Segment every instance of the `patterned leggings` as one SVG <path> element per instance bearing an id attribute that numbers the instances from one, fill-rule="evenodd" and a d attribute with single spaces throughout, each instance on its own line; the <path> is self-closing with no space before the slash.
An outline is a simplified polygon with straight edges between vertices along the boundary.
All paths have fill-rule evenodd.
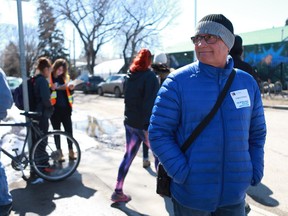
<path id="1" fill-rule="evenodd" d="M 142 141 L 150 148 L 150 143 L 148 139 L 148 131 L 143 130 L 134 128 L 129 126 L 125 124 L 126 136 L 126 151 L 122 161 L 119 168 L 118 173 L 117 181 L 115 191 L 118 192 L 122 192 L 123 190 L 123 186 L 125 178 L 134 159 L 137 154 L 138 151 Z M 154 155 L 155 159 L 155 166 L 156 168 L 158 164 L 158 160 Z"/>

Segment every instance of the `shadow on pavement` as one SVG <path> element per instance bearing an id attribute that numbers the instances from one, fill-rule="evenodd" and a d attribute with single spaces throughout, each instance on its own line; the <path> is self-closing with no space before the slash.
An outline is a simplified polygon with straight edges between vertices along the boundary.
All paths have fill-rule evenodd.
<path id="1" fill-rule="evenodd" d="M 255 187 L 250 187 L 247 192 L 247 193 L 252 199 L 261 204 L 267 206 L 271 207 L 275 207 L 279 205 L 279 202 L 273 198 L 271 197 L 270 196 L 274 193 L 269 188 L 261 183 Z"/>
<path id="2" fill-rule="evenodd" d="M 119 202 L 117 203 L 112 203 L 111 206 L 112 207 L 120 210 L 126 214 L 126 215 L 131 216 L 148 216 L 150 215 L 144 214 L 142 214 L 134 210 L 127 207 L 126 205 L 127 204 L 123 202 Z"/>
<path id="3" fill-rule="evenodd" d="M 18 188 L 11 191 L 13 199 L 13 211 L 21 216 L 27 213 L 34 213 L 38 215 L 48 215 L 53 212 L 56 208 L 55 200 L 67 198 L 74 196 L 77 196 L 88 199 L 97 191 L 87 187 L 83 185 L 82 180 L 82 176 L 76 171 L 72 176 L 68 178 L 63 181 L 57 182 L 49 182 L 45 181 L 44 183 L 40 184 L 33 185 L 27 184 L 25 188 Z"/>

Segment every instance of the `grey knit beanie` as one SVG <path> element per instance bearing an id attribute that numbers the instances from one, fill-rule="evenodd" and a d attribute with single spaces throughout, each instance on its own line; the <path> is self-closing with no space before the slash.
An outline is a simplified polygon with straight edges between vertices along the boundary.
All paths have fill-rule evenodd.
<path id="1" fill-rule="evenodd" d="M 199 21 L 197 26 L 196 28 L 195 35 L 204 34 L 210 34 L 219 36 L 227 46 L 230 51 L 233 46 L 235 38 L 234 33 L 233 25 L 232 24 L 224 15 L 220 14 L 211 14 L 204 17 Z"/>

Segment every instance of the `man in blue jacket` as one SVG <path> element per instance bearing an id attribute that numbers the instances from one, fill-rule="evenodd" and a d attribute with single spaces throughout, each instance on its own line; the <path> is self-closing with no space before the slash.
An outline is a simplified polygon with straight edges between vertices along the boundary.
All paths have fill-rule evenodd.
<path id="1" fill-rule="evenodd" d="M 0 160 L 0 216 L 7 216 L 9 215 L 12 208 L 12 198 L 8 188 L 8 184 L 6 175 L 4 167 Z M 1 88 L 0 95 L 0 121 L 4 119 L 6 117 L 7 113 L 7 109 L 10 109 L 13 103 L 13 100 L 12 95 L 10 89 L 6 80 L 6 76 L 2 69 L 0 67 L 0 90 Z M 0 141 L 0 148 L 1 146 L 1 139 Z"/>
<path id="2" fill-rule="evenodd" d="M 256 82 L 250 74 L 236 68 L 236 74 L 232 84 L 219 109 L 211 121 L 184 154 L 180 148 L 195 128 L 212 109 L 234 66 L 233 59 L 228 54 L 234 43 L 235 37 L 232 23 L 222 14 L 210 14 L 200 20 L 196 28 L 195 34 L 191 39 L 194 44 L 198 61 L 183 67 L 171 73 L 166 79 L 160 89 L 154 105 L 149 128 L 149 137 L 153 151 L 165 168 L 172 181 L 170 186 L 175 216 L 184 216 L 188 215 L 207 216 L 215 215 L 228 216 L 245 216 L 244 208 L 246 191 L 250 185 L 257 185 L 263 177 L 264 161 L 264 146 L 266 134 L 266 126 L 261 96 Z"/>

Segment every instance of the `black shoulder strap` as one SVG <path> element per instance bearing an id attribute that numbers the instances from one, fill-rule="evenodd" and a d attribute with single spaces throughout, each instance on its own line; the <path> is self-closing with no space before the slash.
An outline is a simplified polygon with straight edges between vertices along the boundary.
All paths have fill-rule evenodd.
<path id="1" fill-rule="evenodd" d="M 232 83 L 236 73 L 235 69 L 233 69 L 223 89 L 218 97 L 218 98 L 214 106 L 210 112 L 209 113 L 202 121 L 202 122 L 198 124 L 198 125 L 185 142 L 182 146 L 181 149 L 184 153 L 185 152 L 197 137 L 208 124 L 212 119 L 216 113 L 223 101 Z"/>

